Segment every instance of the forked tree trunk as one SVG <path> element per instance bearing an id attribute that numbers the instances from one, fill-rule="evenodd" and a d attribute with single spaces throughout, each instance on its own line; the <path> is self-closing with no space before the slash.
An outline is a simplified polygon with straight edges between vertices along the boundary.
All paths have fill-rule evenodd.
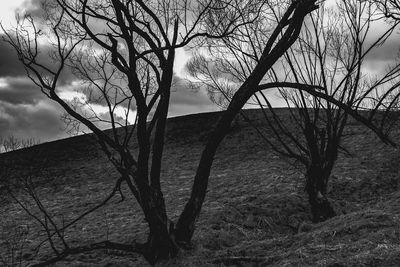
<path id="1" fill-rule="evenodd" d="M 330 175 L 331 171 L 329 170 L 325 170 L 319 166 L 313 165 L 308 168 L 306 175 L 306 191 L 308 195 L 309 201 L 311 208 L 312 218 L 313 222 L 321 222 L 326 220 L 335 216 L 336 214 L 327 197 L 327 193 L 328 179 Z"/>
<path id="2" fill-rule="evenodd" d="M 144 245 L 144 256 L 149 263 L 153 265 L 161 260 L 167 260 L 176 256 L 178 252 L 178 247 L 175 241 L 174 232 L 174 227 L 167 217 L 164 199 L 160 191 L 156 193 L 152 189 L 147 196 L 143 196 L 147 201 L 143 202 L 145 203 L 142 207 L 150 230 L 147 241 Z"/>

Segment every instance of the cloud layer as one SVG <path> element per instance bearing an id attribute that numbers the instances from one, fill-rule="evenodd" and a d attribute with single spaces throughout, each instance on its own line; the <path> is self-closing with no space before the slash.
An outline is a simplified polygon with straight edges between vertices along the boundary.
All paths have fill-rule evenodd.
<path id="1" fill-rule="evenodd" d="M 45 141 L 67 136 L 65 132 L 65 127 L 60 119 L 63 110 L 55 103 L 51 101 L 26 77 L 26 73 L 15 52 L 7 43 L 1 40 L 2 36 L 0 36 L 0 136 L 14 135 L 20 138 L 35 138 Z M 211 102 L 205 91 L 193 91 L 183 78 L 175 76 L 175 81 L 172 89 L 169 116 L 177 116 L 187 114 L 218 110 L 218 107 Z M 366 71 L 371 74 L 380 72 L 388 64 L 392 62 L 397 56 L 399 44 L 398 45 L 398 35 L 394 38 L 389 39 L 387 43 L 372 53 L 366 59 Z M 80 91 L 79 80 L 66 68 L 61 76 L 58 90 L 67 99 L 76 95 L 75 90 Z M 31 13 L 34 18 L 43 19 L 40 6 L 43 0 L 26 0 L 24 5 L 27 12 Z M 40 58 L 47 66 L 57 66 L 57 62 L 53 62 L 48 55 L 52 48 L 48 46 L 43 46 Z M 95 104 L 100 112 L 99 117 L 107 119 L 107 114 L 104 113 L 105 101 L 99 101 Z M 277 107 L 285 104 L 276 97 L 276 92 L 272 91 L 267 94 Z M 184 62 L 188 58 L 182 56 L 179 60 Z M 88 94 L 84 92 L 81 96 L 88 98 Z M 118 120 L 122 120 L 120 112 Z M 177 69 L 184 69 L 181 65 Z"/>
<path id="2" fill-rule="evenodd" d="M 19 61 L 15 52 L 11 47 L 3 41 L 0 41 L 0 54 L 5 56 L 0 63 L 0 137 L 6 137 L 11 135 L 21 138 L 35 138 L 44 141 L 52 140 L 68 136 L 65 130 L 65 126 L 60 118 L 64 111 L 54 102 L 48 99 L 32 81 L 26 76 L 26 72 Z M 192 113 L 196 113 L 216 110 L 217 108 L 209 99 L 205 92 L 191 90 L 186 81 L 176 76 L 171 95 L 171 104 L 169 116 L 177 116 Z M 77 94 L 76 91 L 80 91 L 79 81 L 76 78 L 70 71 L 66 69 L 61 77 L 58 89 L 67 100 L 75 95 L 85 96 L 85 94 Z M 104 102 L 95 103 L 99 111 L 99 117 L 106 119 L 110 116 L 103 113 Z M 46 65 L 55 65 L 56 63 L 47 58 L 42 57 Z M 42 53 L 44 56 L 49 51 L 45 49 Z M 119 116 L 117 120 L 124 121 Z"/>
<path id="3" fill-rule="evenodd" d="M 0 61 L 0 137 L 15 136 L 19 138 L 34 138 L 44 141 L 57 139 L 66 136 L 63 130 L 64 126 L 60 119 L 61 111 L 57 106 L 48 100 L 26 75 L 25 71 L 18 59 L 14 50 L 1 40 L 0 43 L 0 53 L 3 57 Z"/>

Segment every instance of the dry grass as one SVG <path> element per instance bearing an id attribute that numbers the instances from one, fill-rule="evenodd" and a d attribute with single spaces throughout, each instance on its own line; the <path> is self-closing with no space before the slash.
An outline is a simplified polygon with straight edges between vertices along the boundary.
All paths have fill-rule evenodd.
<path id="1" fill-rule="evenodd" d="M 219 149 L 212 171 L 209 188 L 193 241 L 194 249 L 181 252 L 177 259 L 159 265 L 172 266 L 236 265 L 249 266 L 398 266 L 400 262 L 400 225 L 399 154 L 397 150 L 384 146 L 371 134 L 354 122 L 349 129 L 352 134 L 345 141 L 353 156 L 340 158 L 331 181 L 330 195 L 339 216 L 320 224 L 310 224 L 309 209 L 303 189 L 301 172 L 268 150 L 252 128 L 242 121 L 225 140 Z M 77 137 L 3 155 L 0 160 L 13 169 L 8 178 L 29 172 L 42 181 L 38 189 L 44 203 L 60 225 L 69 221 L 104 198 L 118 177 L 95 143 L 86 137 Z M 173 119 L 169 121 L 166 150 L 164 159 L 162 184 L 170 217 L 176 219 L 189 196 L 197 163 L 210 126 L 215 122 L 216 114 L 204 114 Z M 84 244 L 107 239 L 127 243 L 146 238 L 146 225 L 135 201 L 125 191 L 126 201 L 120 202 L 118 196 L 102 209 L 95 212 L 67 231 L 66 236 L 71 244 Z M 11 218 L 15 224 L 30 226 L 22 256 L 23 263 L 31 263 L 48 258 L 51 251 L 45 245 L 34 259 L 32 249 L 44 236 L 37 224 L 21 211 L 17 205 L 5 198 L 1 198 L 0 213 L 3 218 Z M 145 266 L 146 262 L 139 255 L 108 251 L 98 251 L 67 258 L 56 266 Z M 257 111 L 247 111 L 251 118 L 259 118 Z M 0 240 L 0 246 L 5 243 Z M 44 172 L 37 171 L 44 168 Z"/>

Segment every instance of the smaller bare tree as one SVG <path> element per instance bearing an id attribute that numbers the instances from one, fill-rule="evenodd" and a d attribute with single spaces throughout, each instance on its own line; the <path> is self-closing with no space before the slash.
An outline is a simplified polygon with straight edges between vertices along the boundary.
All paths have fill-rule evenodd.
<path id="1" fill-rule="evenodd" d="M 393 104 L 385 105 L 385 115 L 379 117 L 381 123 L 377 124 L 377 115 L 390 94 L 393 102 L 398 96 L 400 65 L 389 66 L 381 77 L 374 78 L 363 74 L 367 57 L 390 37 L 399 23 L 392 24 L 381 34 L 371 38 L 372 25 L 375 18 L 376 11 L 370 3 L 355 0 L 353 1 L 341 1 L 335 10 L 322 8 L 313 13 L 303 29 L 297 42 L 286 52 L 284 57 L 276 67 L 269 72 L 266 79 L 275 82 L 281 96 L 287 104 L 289 115 L 277 112 L 263 90 L 254 95 L 253 102 L 260 106 L 270 131 L 258 131 L 271 148 L 279 154 L 301 164 L 305 170 L 305 187 L 310 203 L 313 221 L 319 222 L 334 216 L 335 212 L 327 197 L 328 181 L 340 151 L 348 152 L 341 144 L 351 115 L 379 134 L 388 143 L 385 118 Z M 191 75 L 202 82 L 201 86 L 206 85 L 213 101 L 222 106 L 228 105 L 237 89 L 237 84 L 246 76 L 249 69 L 259 60 L 260 42 L 268 31 L 261 24 L 249 26 L 244 36 L 248 36 L 248 44 L 244 46 L 237 41 L 232 43 L 228 52 L 229 56 L 220 54 L 215 58 L 198 55 L 188 64 L 187 69 Z M 319 89 L 319 91 L 286 89 L 294 84 L 307 84 Z M 364 108 L 370 109 L 369 114 L 362 112 Z M 378 103 L 369 101 L 378 97 Z M 284 81 L 281 86 L 278 81 Z"/>

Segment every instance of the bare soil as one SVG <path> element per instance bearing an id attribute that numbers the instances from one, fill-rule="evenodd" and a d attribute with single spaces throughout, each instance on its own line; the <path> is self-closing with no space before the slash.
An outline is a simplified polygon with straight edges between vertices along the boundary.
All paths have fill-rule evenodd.
<path id="1" fill-rule="evenodd" d="M 373 134 L 355 122 L 350 123 L 344 143 L 352 155 L 341 155 L 330 181 L 329 196 L 339 216 L 322 223 L 311 224 L 310 213 L 304 189 L 302 168 L 275 154 L 248 123 L 239 120 L 218 150 L 212 170 L 208 192 L 193 240 L 193 250 L 181 251 L 176 259 L 158 264 L 162 266 L 379 266 L 400 266 L 400 260 L 400 159 L 398 150 L 385 145 Z M 118 175 L 101 151 L 92 135 L 70 138 L 0 155 L 2 170 L 0 181 L 30 175 L 44 204 L 60 227 L 105 198 L 112 189 Z M 198 160 L 211 128 L 218 117 L 219 113 L 206 113 L 170 119 L 168 123 L 167 144 L 163 159 L 162 186 L 170 218 L 176 220 L 189 196 Z M 87 244 L 107 240 L 123 243 L 145 240 L 147 227 L 139 207 L 128 191 L 124 188 L 125 201 L 118 194 L 104 207 L 89 215 L 64 233 L 71 246 Z M 24 266 L 52 257 L 52 252 L 48 245 L 43 245 L 37 253 L 33 250 L 46 236 L 39 225 L 8 197 L 4 194 L 0 199 L 0 256 L 9 261 L 13 258 Z M 55 266 L 148 266 L 140 255 L 111 251 L 95 251 L 71 256 L 60 262 Z M 247 110 L 246 114 L 261 127 L 263 126 L 259 110 Z M 18 196 L 37 214 L 37 209 L 21 191 Z M 11 255 L 12 246 L 15 252 Z"/>

